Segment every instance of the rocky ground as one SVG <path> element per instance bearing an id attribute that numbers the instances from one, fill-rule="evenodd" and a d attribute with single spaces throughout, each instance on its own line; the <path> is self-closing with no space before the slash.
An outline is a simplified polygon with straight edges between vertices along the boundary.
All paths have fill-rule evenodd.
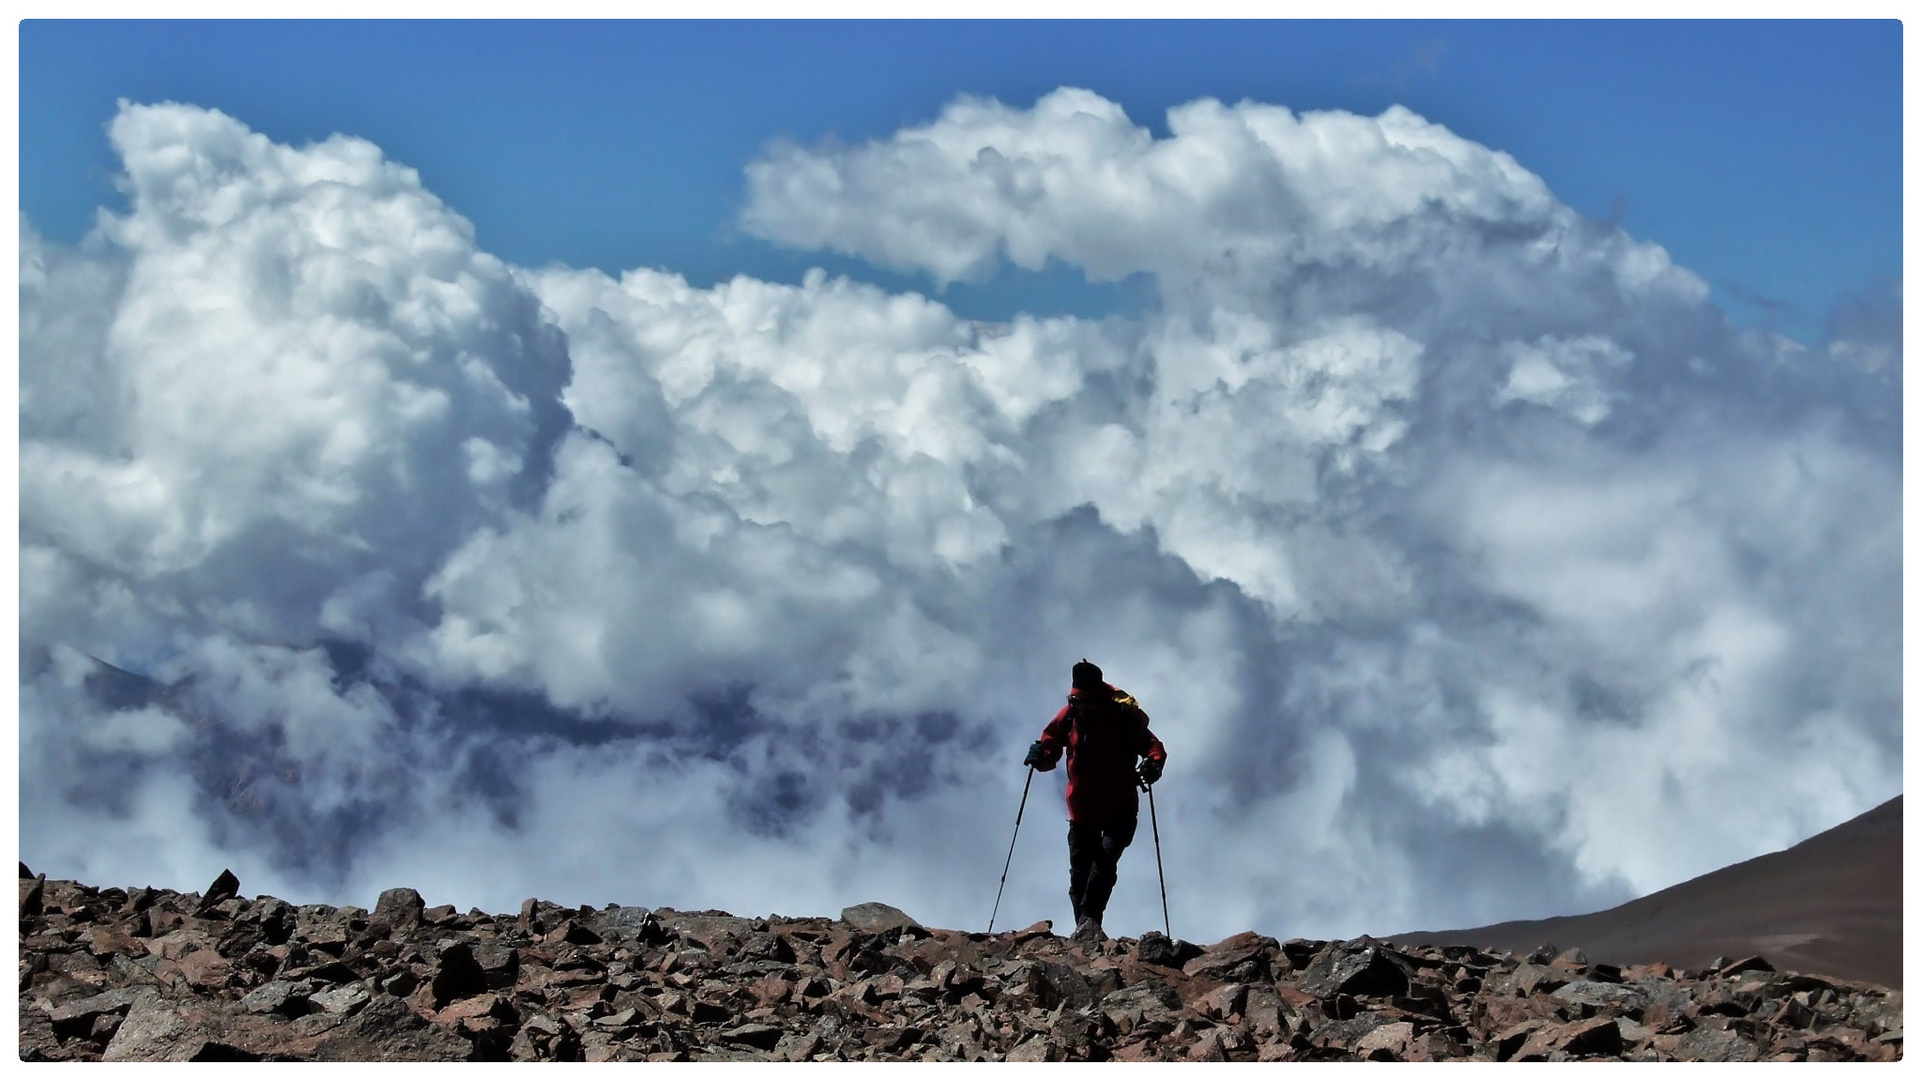
<path id="1" fill-rule="evenodd" d="M 410 888 L 384 892 L 372 911 L 244 897 L 228 872 L 201 894 L 106 888 L 29 876 L 21 866 L 20 1055 L 23 1060 L 1444 1060 L 1899 1060 L 1902 1043 L 1902 993 L 1860 983 L 1776 972 L 1761 958 L 1736 959 L 1691 972 L 1654 964 L 1619 969 L 1546 946 L 1524 956 L 1460 946 L 1399 948 L 1381 941 L 1281 941 L 1247 932 L 1206 947 L 1151 934 L 1083 949 L 1044 924 L 995 935 L 926 928 L 884 904 L 860 905 L 830 919 L 525 903 L 517 916 L 430 907 Z"/>

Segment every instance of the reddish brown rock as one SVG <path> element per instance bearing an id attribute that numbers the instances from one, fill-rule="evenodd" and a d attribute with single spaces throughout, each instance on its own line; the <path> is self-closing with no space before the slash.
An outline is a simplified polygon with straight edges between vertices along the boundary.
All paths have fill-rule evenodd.
<path id="1" fill-rule="evenodd" d="M 128 932 L 123 925 L 105 924 L 92 927 L 83 936 L 90 952 L 97 956 L 122 955 L 132 960 L 148 955 L 149 950 L 145 942 Z"/>
<path id="2" fill-rule="evenodd" d="M 1373 1060 L 1405 1060 L 1415 1037 L 1414 1026 L 1411 1022 L 1399 1021 L 1373 1027 L 1352 1044 L 1352 1052 L 1363 1058 Z"/>
<path id="3" fill-rule="evenodd" d="M 1750 957 L 1683 974 L 1650 965 L 1622 970 L 1549 948 L 1523 958 L 1457 946 L 1400 948 L 1370 940 L 1324 942 L 1240 934 L 1204 948 L 1154 935 L 1087 948 L 1053 935 L 1049 924 L 991 936 L 895 922 L 876 933 L 842 921 L 616 907 L 571 909 L 536 900 L 513 916 L 430 914 L 405 889 L 385 892 L 373 911 L 166 892 L 105 890 L 47 880 L 20 940 L 20 1056 L 31 1060 L 307 1060 L 1219 1060 L 1223 1061 L 1536 1059 L 1709 1060 L 1897 1060 L 1902 1050 L 1900 995 L 1877 987 L 1772 971 Z"/>
<path id="4" fill-rule="evenodd" d="M 203 990 L 218 990 L 233 984 L 235 980 L 232 964 L 213 949 L 200 949 L 186 954 L 178 960 L 180 970 L 188 984 Z"/>

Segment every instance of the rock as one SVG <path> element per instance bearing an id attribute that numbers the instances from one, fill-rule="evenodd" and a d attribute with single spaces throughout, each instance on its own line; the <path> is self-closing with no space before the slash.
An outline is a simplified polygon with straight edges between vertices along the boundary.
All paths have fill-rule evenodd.
<path id="1" fill-rule="evenodd" d="M 1493 1053 L 1496 1061 L 1508 1061 L 1527 1044 L 1531 1036 L 1543 1026 L 1543 1021 L 1537 1019 L 1524 1021 L 1504 1028 L 1489 1040 L 1489 1048 Z"/>
<path id="2" fill-rule="evenodd" d="M 312 925 L 297 930 L 309 949 L 324 952 L 336 957 L 343 956 L 350 939 L 350 932 L 342 922 L 330 922 L 322 924 Z"/>
<path id="3" fill-rule="evenodd" d="M 643 944 L 656 945 L 665 943 L 670 936 L 651 910 L 639 907 L 619 907 L 606 910 L 588 920 L 588 925 L 605 939 L 637 941 Z"/>
<path id="4" fill-rule="evenodd" d="M 1065 1060 L 1061 1048 L 1046 1035 L 1037 1034 L 1029 1038 L 1007 1054 L 1005 1060 L 1009 1062 L 1057 1062 Z"/>
<path id="5" fill-rule="evenodd" d="M 1211 1019 L 1222 1020 L 1238 1012 L 1246 998 L 1248 987 L 1239 983 L 1231 983 L 1217 988 L 1203 996 L 1197 1004 L 1197 1010 Z"/>
<path id="6" fill-rule="evenodd" d="M 1713 969 L 1715 977 L 1727 978 L 1740 973 L 1753 971 L 1774 973 L 1775 968 L 1759 955 L 1730 961 L 1724 960 Z"/>
<path id="7" fill-rule="evenodd" d="M 1366 1012 L 1344 1018 L 1315 1024 L 1306 1034 L 1305 1041 L 1310 1048 L 1322 1051 L 1334 1051 L 1344 1054 L 1348 1053 L 1353 1044 L 1374 1028 L 1393 1021 L 1387 1017 Z"/>
<path id="8" fill-rule="evenodd" d="M 489 1017 L 500 1019 L 518 1019 L 511 1004 L 499 994 L 483 993 L 456 1001 L 435 1012 L 433 1019 L 442 1025 Z"/>
<path id="9" fill-rule="evenodd" d="M 1172 939 L 1157 931 L 1149 931 L 1140 938 L 1134 954 L 1142 962 L 1166 967 L 1179 968 L 1200 955 L 1201 949 L 1193 943 Z"/>
<path id="10" fill-rule="evenodd" d="M 255 1059 L 259 1056 L 222 1042 L 217 1036 L 225 1036 L 227 1027 L 207 1004 L 192 1000 L 167 1000 L 160 993 L 149 990 L 136 997 L 127 1015 L 101 1054 L 102 1061 L 166 1061 Z"/>
<path id="11" fill-rule="evenodd" d="M 1280 949 L 1292 969 L 1304 969 L 1326 946 L 1328 942 L 1317 940 L 1296 938 L 1281 942 Z"/>
<path id="12" fill-rule="evenodd" d="M 1586 954 L 1578 947 L 1564 950 L 1555 955 L 1549 962 L 1549 966 L 1565 970 L 1584 971 L 1590 966 L 1590 962 Z"/>
<path id="13" fill-rule="evenodd" d="M 194 909 L 196 914 L 208 912 L 223 902 L 238 897 L 240 882 L 230 869 L 223 869 L 219 876 L 211 883 Z"/>
<path id="14" fill-rule="evenodd" d="M 265 941 L 271 945 L 282 945 L 291 938 L 297 926 L 297 914 L 292 905 L 274 898 L 264 898 L 251 914 L 251 920 L 257 927 Z"/>
<path id="15" fill-rule="evenodd" d="M 227 959 L 237 961 L 243 959 L 254 949 L 267 941 L 263 930 L 255 921 L 234 921 L 214 944 L 214 951 Z"/>
<path id="16" fill-rule="evenodd" d="M 1850 1008 L 1847 1015 L 1848 1022 L 1876 1035 L 1889 1031 L 1899 1031 L 1902 1027 L 1902 991 L 1897 990 L 1884 993 L 1862 994 Z"/>
<path id="17" fill-rule="evenodd" d="M 1703 1026 L 1683 1034 L 1673 1049 L 1674 1059 L 1686 1061 L 1739 1062 L 1759 1061 L 1762 1056 L 1762 1046 L 1736 1033 Z"/>
<path id="18" fill-rule="evenodd" d="M 342 985 L 312 995 L 310 999 L 311 1004 L 329 1013 L 348 1015 L 368 1003 L 372 996 L 364 989 L 355 985 Z"/>
<path id="19" fill-rule="evenodd" d="M 1323 951 L 1306 969 L 1299 981 L 1300 989 L 1323 999 L 1339 994 L 1372 997 L 1384 997 L 1405 993 L 1409 985 L 1409 966 L 1390 950 L 1372 943 L 1347 942 Z"/>
<path id="20" fill-rule="evenodd" d="M 1201 1033 L 1190 1045 L 1187 1054 L 1188 1060 L 1200 1062 L 1223 1062 L 1227 1060 L 1220 1030 L 1212 1029 Z"/>
<path id="21" fill-rule="evenodd" d="M 1543 1061 L 1555 1054 L 1571 1057 L 1618 1053 L 1621 1045 L 1619 1028 L 1613 1018 L 1605 1017 L 1559 1025 L 1546 1025 L 1533 1032 L 1522 1047 L 1512 1055 L 1511 1061 Z"/>
<path id="22" fill-rule="evenodd" d="M 1771 1026 L 1793 1030 L 1805 1030 L 1812 1027 L 1815 1020 L 1815 1011 L 1794 997 L 1788 997 L 1767 1020 Z"/>
<path id="23" fill-rule="evenodd" d="M 20 887 L 19 900 L 19 918 L 24 921 L 36 918 L 43 913 L 43 902 L 46 879 L 43 873 L 29 881 L 23 879 Z"/>
<path id="24" fill-rule="evenodd" d="M 541 939 L 548 943 L 563 943 L 577 945 L 594 945 L 602 943 L 602 937 L 583 923 L 572 919 L 566 919 Z"/>
<path id="25" fill-rule="evenodd" d="M 475 963 L 484 974 L 489 989 L 504 989 L 513 987 L 517 980 L 519 968 L 519 951 L 510 946 L 493 943 L 476 943 L 468 947 Z"/>
<path id="26" fill-rule="evenodd" d="M 1524 996 L 1550 992 L 1566 984 L 1568 980 L 1565 969 L 1556 969 L 1533 962 L 1526 962 L 1517 966 L 1502 982 L 1503 987 L 1509 991 Z"/>
<path id="27" fill-rule="evenodd" d="M 593 1027 L 612 1032 L 618 1032 L 630 1027 L 635 1023 L 638 1017 L 638 1011 L 632 1007 L 627 1007 L 616 1012 L 596 1018 L 592 1022 Z"/>
<path id="28" fill-rule="evenodd" d="M 310 994 L 307 987 L 303 984 L 285 980 L 272 980 L 250 991 L 239 999 L 240 1006 L 251 1013 L 277 1013 L 291 1017 L 296 1017 L 305 1013 Z"/>
<path id="29" fill-rule="evenodd" d="M 879 902 L 868 902 L 845 908 L 841 911 L 840 920 L 864 932 L 877 934 L 891 929 L 911 927 L 920 930 L 922 925 L 897 908 Z"/>
<path id="30" fill-rule="evenodd" d="M 411 888 L 391 888 L 379 894 L 371 920 L 384 923 L 395 930 L 404 931 L 418 927 L 425 919 L 426 906 L 423 899 L 417 891 Z"/>
<path id="31" fill-rule="evenodd" d="M 282 973 L 282 977 L 290 979 L 310 980 L 326 983 L 340 983 L 353 981 L 361 977 L 357 970 L 339 961 L 333 960 L 323 954 L 315 958 L 320 963 L 290 967 Z"/>
<path id="32" fill-rule="evenodd" d="M 1248 987 L 1245 999 L 1240 1006 L 1246 1028 L 1259 1039 L 1274 1039 L 1287 1035 L 1289 1028 L 1281 998 L 1269 983 L 1257 983 Z"/>
<path id="33" fill-rule="evenodd" d="M 1030 964 L 1023 984 L 1028 988 L 1027 993 L 1038 1007 L 1045 1009 L 1060 1007 L 1078 1009 L 1094 1004 L 1096 997 L 1093 985 L 1076 966 L 1045 961 L 1035 961 Z"/>
<path id="34" fill-rule="evenodd" d="M 740 1043 L 763 1050 L 772 1050 L 781 1038 L 783 1029 L 775 1025 L 763 1023 L 747 1023 L 721 1031 L 718 1037 L 729 1042 Z"/>
<path id="35" fill-rule="evenodd" d="M 1570 1055 L 1588 1056 L 1617 1054 L 1621 1047 L 1621 1030 L 1613 1017 L 1601 1017 L 1573 1024 L 1563 1029 L 1554 1047 Z"/>
<path id="36" fill-rule="evenodd" d="M 473 1060 L 477 1046 L 453 1032 L 435 1025 L 422 1018 L 398 998 L 380 997 L 372 1000 L 351 1017 L 316 1040 L 305 1058 L 317 1061 L 387 1061 L 416 1062 Z"/>
<path id="37" fill-rule="evenodd" d="M 482 993 L 488 989 L 488 975 L 475 958 L 472 948 L 464 942 L 455 942 L 442 949 L 430 984 L 432 996 L 437 1007 L 444 1007 L 447 1002 Z"/>
<path id="38" fill-rule="evenodd" d="M 525 929 L 510 915 L 431 916 L 408 889 L 387 890 L 373 911 L 229 897 L 196 915 L 207 896 L 22 878 L 24 888 L 40 883 L 39 912 L 20 936 L 20 1057 L 26 1060 L 219 1060 L 1044 1060 L 1421 1060 L 1504 1059 L 1897 1060 L 1903 1051 L 1901 993 L 1822 977 L 1774 973 L 1749 957 L 1687 978 L 1653 964 L 1616 969 L 1564 950 L 1543 950 L 1530 960 L 1463 947 L 1398 947 L 1375 940 L 1280 942 L 1250 931 L 1203 948 L 1153 933 L 1085 950 L 1051 934 L 1051 923 L 993 935 L 860 920 L 773 917 L 532 903 Z"/>
<path id="39" fill-rule="evenodd" d="M 123 955 L 132 960 L 148 955 L 149 950 L 144 943 L 121 927 L 110 925 L 96 925 L 83 934 L 89 951 L 97 956 Z"/>
<path id="40" fill-rule="evenodd" d="M 1102 1032 L 1102 1017 L 1098 1011 L 1089 1008 L 1073 1011 L 1063 1010 L 1050 1026 L 1048 1035 L 1051 1040 L 1062 1048 L 1064 1054 L 1070 1058 L 1084 1060 L 1092 1054 Z"/>
<path id="41" fill-rule="evenodd" d="M 1353 1042 L 1352 1051 L 1361 1057 L 1372 1060 L 1405 1060 L 1414 1038 L 1414 1025 L 1410 1022 L 1401 1021 L 1379 1025 Z"/>
<path id="42" fill-rule="evenodd" d="M 233 964 L 213 949 L 201 949 L 187 954 L 179 959 L 180 970 L 190 985 L 205 990 L 217 990 L 227 986 L 234 980 Z"/>
<path id="43" fill-rule="evenodd" d="M 98 1016 L 107 1014 L 124 1015 L 143 991 L 135 988 L 119 988 L 65 1003 L 48 1011 L 47 1016 L 54 1033 L 63 1039 L 89 1035 Z"/>
<path id="44" fill-rule="evenodd" d="M 1113 991 L 1100 1000 L 1099 1009 L 1125 1034 L 1145 1020 L 1162 1018 L 1180 1006 L 1180 1000 L 1176 992 L 1166 984 L 1158 981 L 1148 981 Z"/>
<path id="45" fill-rule="evenodd" d="M 1611 1009 L 1624 1014 L 1639 1015 L 1649 1003 L 1649 997 L 1645 992 L 1631 985 L 1577 980 L 1553 990 L 1550 996 L 1558 1000 L 1587 1007 L 1592 1010 Z"/>
<path id="46" fill-rule="evenodd" d="M 1278 944 L 1270 938 L 1248 933 L 1233 936 L 1204 950 L 1183 964 L 1183 972 L 1191 976 L 1239 982 L 1255 982 L 1269 975 L 1268 954 L 1279 952 Z"/>

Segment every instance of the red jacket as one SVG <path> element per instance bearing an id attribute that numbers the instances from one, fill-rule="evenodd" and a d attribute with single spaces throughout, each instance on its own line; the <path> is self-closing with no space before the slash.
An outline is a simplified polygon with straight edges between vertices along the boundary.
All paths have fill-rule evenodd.
<path id="1" fill-rule="evenodd" d="M 1069 701 L 1046 727 L 1038 741 L 1043 751 L 1042 771 L 1051 770 L 1065 752 L 1067 764 L 1066 800 L 1070 821 L 1101 822 L 1134 817 L 1138 815 L 1137 760 L 1143 756 L 1164 763 L 1167 755 L 1161 742 L 1148 728 L 1148 717 L 1129 694 L 1103 683 L 1111 702 L 1092 701 L 1093 708 L 1080 707 L 1084 695 L 1077 689 L 1070 691 Z M 1081 712 L 1081 725 L 1075 722 L 1075 712 Z"/>

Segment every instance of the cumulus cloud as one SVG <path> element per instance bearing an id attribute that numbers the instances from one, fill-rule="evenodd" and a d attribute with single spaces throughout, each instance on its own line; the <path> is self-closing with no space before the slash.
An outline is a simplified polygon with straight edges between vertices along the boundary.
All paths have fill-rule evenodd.
<path id="1" fill-rule="evenodd" d="M 955 281 L 1067 263 L 1094 279 L 1149 281 L 1152 303 L 1101 321 L 1035 314 L 983 325 L 931 298 L 813 272 L 792 286 L 740 278 L 697 289 L 672 272 L 510 268 L 475 247 L 470 226 L 362 140 L 280 147 L 226 116 L 181 105 L 124 107 L 112 126 L 130 202 L 74 251 L 26 235 L 22 256 L 22 844 L 28 859 L 105 882 L 145 875 L 189 888 L 231 863 L 250 886 L 358 903 L 399 882 L 452 902 L 506 908 L 523 896 L 803 913 L 879 897 L 947 926 L 983 921 L 1020 788 L 1019 751 L 1058 705 L 1072 660 L 1093 656 L 1154 715 L 1172 762 L 1157 799 L 1178 933 L 1375 934 L 1589 910 L 1797 840 L 1900 791 L 1899 416 L 1867 407 L 1894 364 L 1860 361 L 1880 321 L 1854 316 L 1823 351 L 1733 329 L 1664 250 L 1572 212 L 1519 163 L 1396 107 L 1376 117 L 1199 100 L 1171 111 L 1161 139 L 1088 90 L 1060 89 L 1025 109 L 963 97 L 930 122 L 863 145 L 781 143 L 748 165 L 744 226 L 763 237 Z M 1019 923 L 1063 913 L 1059 823 L 1031 812 L 1002 913 Z M 1130 934 L 1159 922 L 1144 829 L 1108 921 Z M 83 851 L 61 842 L 92 829 L 117 840 Z"/>
<path id="2" fill-rule="evenodd" d="M 382 608 L 362 582 L 392 577 L 401 595 L 476 525 L 539 487 L 549 445 L 568 421 L 555 399 L 569 378 L 564 341 L 504 264 L 473 247 L 471 228 L 368 142 L 340 137 L 301 150 L 278 146 L 220 113 L 170 105 L 124 108 L 109 130 L 124 163 L 128 213 L 106 216 L 81 253 L 57 252 L 29 232 L 22 244 L 22 548 L 49 550 L 100 572 L 95 588 L 137 582 L 136 605 L 162 603 L 153 582 L 203 624 L 299 640 L 313 637 L 319 606 L 329 606 L 329 632 L 358 637 L 366 622 L 404 617 L 405 601 Z"/>

